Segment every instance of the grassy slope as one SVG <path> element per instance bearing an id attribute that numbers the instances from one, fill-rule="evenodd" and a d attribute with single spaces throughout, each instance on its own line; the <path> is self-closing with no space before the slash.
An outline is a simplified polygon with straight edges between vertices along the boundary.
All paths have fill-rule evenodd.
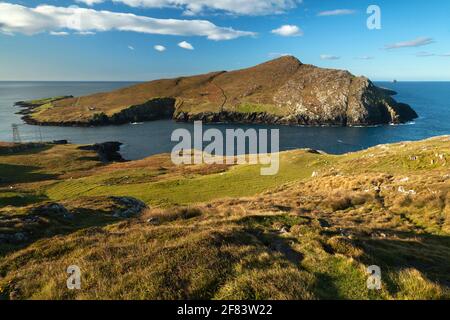
<path id="1" fill-rule="evenodd" d="M 68 121 L 85 122 L 90 120 L 97 114 L 105 114 L 110 116 L 130 107 L 143 104 L 156 98 L 168 97 L 177 99 L 177 111 L 182 111 L 194 114 L 204 112 L 219 112 L 221 109 L 245 113 L 254 112 L 266 112 L 278 115 L 284 115 L 289 111 L 278 107 L 273 100 L 274 93 L 298 70 L 300 62 L 292 57 L 284 57 L 248 69 L 226 72 L 216 72 L 194 76 L 152 81 L 108 92 L 94 94 L 87 96 L 64 99 L 52 102 L 47 99 L 41 100 L 43 106 L 35 109 L 32 118 L 42 122 L 61 122 Z"/>
<path id="2" fill-rule="evenodd" d="M 273 177 L 260 177 L 258 166 L 196 166 L 174 167 L 166 154 L 135 162 L 102 166 L 92 158 L 86 163 L 82 159 L 89 156 L 71 146 L 58 146 L 26 153 L 0 156 L 0 169 L 4 178 L 14 180 L 14 171 L 7 167 L 35 163 L 24 177 L 18 177 L 12 191 L 5 184 L 0 190 L 3 200 L 8 193 L 34 195 L 29 201 L 30 207 L 44 199 L 66 202 L 68 206 L 83 206 L 85 201 L 102 202 L 101 195 L 134 195 L 152 206 L 143 216 L 122 222 L 101 220 L 48 239 L 42 239 L 5 255 L 0 262 L 0 288 L 6 297 L 33 298 L 169 298 L 238 298 L 313 299 L 317 298 L 392 299 L 449 298 L 450 250 L 449 173 L 450 143 L 447 137 L 420 142 L 382 146 L 343 156 L 320 155 L 304 151 L 283 152 L 280 175 Z M 381 265 L 383 272 L 383 291 L 370 293 L 365 286 L 365 267 L 372 264 Z M 83 269 L 83 291 L 69 291 L 65 287 L 65 266 L 78 264 Z M 11 210 L 27 210 L 23 203 L 10 201 L 11 206 L 0 209 L 0 216 L 11 216 Z M 149 218 L 157 219 L 158 225 L 146 223 Z M 33 182 L 24 184 L 24 178 L 32 178 Z M 60 157 L 58 162 L 53 160 L 56 154 Z M 81 161 L 72 163 L 73 156 Z M 283 226 L 289 232 L 281 234 Z"/>

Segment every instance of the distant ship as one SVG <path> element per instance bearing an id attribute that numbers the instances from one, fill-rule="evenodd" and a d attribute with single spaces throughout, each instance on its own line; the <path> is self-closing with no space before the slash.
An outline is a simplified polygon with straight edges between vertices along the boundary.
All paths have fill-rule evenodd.
<path id="1" fill-rule="evenodd" d="M 393 83 L 397 83 L 398 82 L 395 78 L 392 82 Z"/>

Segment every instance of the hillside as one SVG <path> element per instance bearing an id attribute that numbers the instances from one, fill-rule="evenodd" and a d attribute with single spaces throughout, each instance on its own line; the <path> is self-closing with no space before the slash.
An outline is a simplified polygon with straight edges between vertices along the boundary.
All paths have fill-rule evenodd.
<path id="1" fill-rule="evenodd" d="M 173 166 L 169 155 L 159 155 L 137 161 L 118 163 L 102 163 L 95 151 L 73 145 L 36 145 L 21 149 L 8 144 L 0 144 L 0 295 L 4 299 L 40 298 L 45 299 L 364 299 L 450 299 L 450 196 L 450 136 L 444 136 L 422 141 L 382 145 L 362 151 L 338 156 L 318 153 L 312 150 L 296 150 L 281 153 L 280 173 L 275 176 L 259 176 L 259 165 L 205 165 Z M 382 268 L 382 291 L 369 291 L 366 287 L 366 267 L 375 264 Z M 74 264 L 80 266 L 82 273 L 82 290 L 67 291 L 65 267 Z"/>
<path id="2" fill-rule="evenodd" d="M 250 68 L 228 72 L 224 71 L 195 76 L 152 81 L 109 92 L 80 97 L 58 97 L 17 103 L 24 108 L 24 119 L 27 123 L 49 125 L 104 125 L 172 118 L 178 121 L 232 122 L 265 123 L 300 125 L 334 125 L 343 126 L 370 125 L 407 122 L 418 116 L 408 105 L 398 103 L 390 96 L 393 92 L 375 87 L 367 78 L 354 76 L 347 71 L 324 69 L 302 63 L 293 56 L 279 58 Z"/>

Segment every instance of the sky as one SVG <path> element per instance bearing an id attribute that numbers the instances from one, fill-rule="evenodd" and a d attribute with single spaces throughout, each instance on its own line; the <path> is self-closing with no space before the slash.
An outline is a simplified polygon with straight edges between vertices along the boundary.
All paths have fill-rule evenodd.
<path id="1" fill-rule="evenodd" d="M 364 75 L 375 81 L 396 79 L 400 81 L 450 81 L 450 1 L 432 0 L 183 0 L 0 0 L 0 81 L 22 80 L 75 81 L 141 81 L 195 74 L 219 70 L 231 70 L 247 67 L 285 55 L 295 55 L 301 62 L 327 68 L 346 69 L 357 75 Z M 369 5 L 376 5 L 380 10 L 380 29 L 369 29 L 367 23 L 373 12 L 367 13 Z"/>

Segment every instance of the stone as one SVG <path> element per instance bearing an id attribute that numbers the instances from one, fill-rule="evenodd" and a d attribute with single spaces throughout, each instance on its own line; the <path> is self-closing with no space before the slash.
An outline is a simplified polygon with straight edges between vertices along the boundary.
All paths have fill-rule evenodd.
<path id="1" fill-rule="evenodd" d="M 109 197 L 113 200 L 124 207 L 124 209 L 118 209 L 114 212 L 113 217 L 118 218 L 129 218 L 136 215 L 140 214 L 143 210 L 147 208 L 146 204 L 143 202 L 137 199 L 130 197 Z"/>
<path id="2" fill-rule="evenodd" d="M 282 226 L 280 229 L 280 234 L 285 234 L 290 232 L 290 228 L 287 226 Z"/>
<path id="3" fill-rule="evenodd" d="M 158 219 L 154 217 L 147 219 L 147 223 L 148 223 L 152 225 L 158 225 L 160 223 L 159 219 Z"/>
<path id="4" fill-rule="evenodd" d="M 56 203 L 49 203 L 37 207 L 32 210 L 33 215 L 51 215 L 60 217 L 66 219 L 73 219 L 74 217 L 62 204 Z"/>

